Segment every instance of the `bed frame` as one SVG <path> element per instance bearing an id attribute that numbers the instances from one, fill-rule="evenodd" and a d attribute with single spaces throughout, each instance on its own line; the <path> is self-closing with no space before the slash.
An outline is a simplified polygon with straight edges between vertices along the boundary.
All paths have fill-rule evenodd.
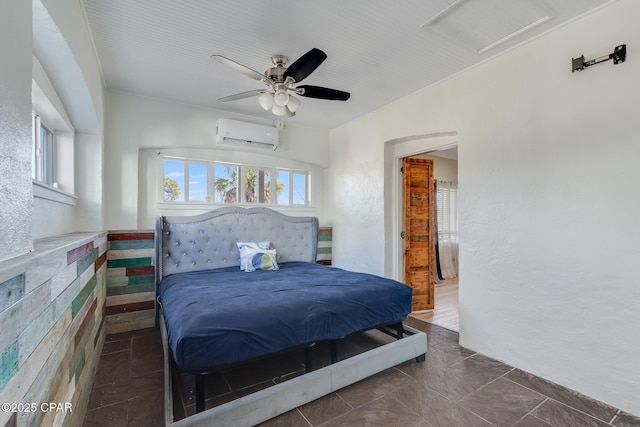
<path id="1" fill-rule="evenodd" d="M 199 413 L 174 423 L 171 376 L 172 358 L 162 308 L 158 305 L 158 321 L 161 330 L 165 363 L 165 424 L 173 426 L 208 426 L 214 422 L 218 425 L 251 426 L 267 420 L 386 369 L 413 358 L 423 362 L 427 348 L 426 334 L 401 324 L 380 325 L 380 330 L 396 337 L 396 341 L 338 362 L 335 349 L 335 342 L 331 342 L 331 365 L 312 372 L 310 346 L 306 350 L 306 374 L 214 408 L 204 411 L 204 374 L 215 371 L 196 372 L 196 406 Z M 219 268 L 239 265 L 236 241 L 268 240 L 278 249 L 276 262 L 300 261 L 315 262 L 318 242 L 318 220 L 314 217 L 294 217 L 285 215 L 267 208 L 252 208 L 225 207 L 195 216 L 161 216 L 156 219 L 156 285 L 166 276 L 170 274 Z"/>

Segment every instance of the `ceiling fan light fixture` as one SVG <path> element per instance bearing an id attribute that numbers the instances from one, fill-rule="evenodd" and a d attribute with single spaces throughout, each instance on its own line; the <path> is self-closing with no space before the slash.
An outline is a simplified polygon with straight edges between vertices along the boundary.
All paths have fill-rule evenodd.
<path id="1" fill-rule="evenodd" d="M 274 104 L 274 95 L 270 92 L 264 92 L 258 97 L 258 101 L 260 105 L 263 109 L 267 110 L 271 109 Z"/>
<path id="2" fill-rule="evenodd" d="M 301 104 L 301 101 L 297 98 L 293 96 L 289 96 L 289 101 L 287 105 L 288 109 L 293 113 L 295 113 Z"/>
<path id="3" fill-rule="evenodd" d="M 258 97 L 258 103 L 265 111 L 271 111 L 274 115 L 282 117 L 293 117 L 301 105 L 300 99 L 290 95 L 289 91 L 301 96 L 320 99 L 344 101 L 349 99 L 350 93 L 323 87 L 306 85 L 293 87 L 307 77 L 328 57 L 321 49 L 313 48 L 289 65 L 289 59 L 284 55 L 273 55 L 271 59 L 274 67 L 268 69 L 262 74 L 252 69 L 220 55 L 211 55 L 224 65 L 232 69 L 267 85 L 268 89 L 251 90 L 217 99 L 221 102 L 233 101 L 251 97 Z M 464 0 L 455 0 L 459 2 Z"/>
<path id="4" fill-rule="evenodd" d="M 277 89 L 274 95 L 274 99 L 275 105 L 282 107 L 285 107 L 289 101 L 289 96 L 286 90 L 287 89 Z"/>
<path id="5" fill-rule="evenodd" d="M 272 108 L 273 115 L 274 114 L 278 116 L 284 116 L 287 112 L 287 107 L 285 106 L 281 106 L 276 103 L 275 103 Z"/>

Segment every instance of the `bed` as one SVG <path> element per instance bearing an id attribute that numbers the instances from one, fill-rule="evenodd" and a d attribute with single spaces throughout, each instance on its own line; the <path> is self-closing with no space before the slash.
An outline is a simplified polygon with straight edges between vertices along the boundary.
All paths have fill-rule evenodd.
<path id="1" fill-rule="evenodd" d="M 410 359 L 423 360 L 426 349 L 426 336 L 401 324 L 411 310 L 411 288 L 401 283 L 370 274 L 356 273 L 315 263 L 318 237 L 318 220 L 314 217 L 291 217 L 266 208 L 243 208 L 229 207 L 194 216 L 167 216 L 156 218 L 156 246 L 158 263 L 156 273 L 159 315 L 167 361 L 173 360 L 182 370 L 196 375 L 196 405 L 198 413 L 204 410 L 204 375 L 225 368 L 280 352 L 303 347 L 310 350 L 317 342 L 328 341 L 332 344 L 332 360 L 339 370 L 340 364 L 335 355 L 335 342 L 353 333 L 376 328 L 394 333 L 399 342 L 411 342 L 411 351 L 400 356 L 398 348 L 391 359 L 395 364 Z M 250 261 L 241 272 L 239 243 L 255 245 L 259 242 L 264 250 L 244 251 L 257 260 L 255 272 Z M 322 369 L 312 372 L 312 353 L 307 351 L 306 372 L 322 376 Z M 211 412 L 219 422 L 225 408 L 214 408 L 196 416 Z M 274 416 L 272 412 L 247 421 L 253 423 Z M 377 364 L 368 375 L 389 367 Z M 232 402 L 230 418 L 239 404 Z M 300 380 L 301 387 L 310 387 Z"/>

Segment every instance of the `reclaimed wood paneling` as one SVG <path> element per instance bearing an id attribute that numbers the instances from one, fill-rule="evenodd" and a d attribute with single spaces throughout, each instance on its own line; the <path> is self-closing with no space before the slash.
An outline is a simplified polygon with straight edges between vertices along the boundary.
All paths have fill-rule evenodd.
<path id="1" fill-rule="evenodd" d="M 67 252 L 67 264 L 71 264 L 89 252 L 94 249 L 93 242 L 89 242 L 89 243 L 73 249 Z"/>
<path id="2" fill-rule="evenodd" d="M 332 227 L 320 227 L 318 233 L 317 263 L 325 265 L 332 265 Z"/>
<path id="3" fill-rule="evenodd" d="M 154 232 L 147 230 L 145 231 L 113 231 L 108 233 L 108 241 L 131 240 L 154 240 Z"/>
<path id="4" fill-rule="evenodd" d="M 79 233 L 48 239 L 40 251 L 37 240 L 34 245 L 36 249 L 26 260 L 22 258 L 18 264 L 14 260 L 0 261 L 0 277 L 10 277 L 0 284 L 0 291 L 11 289 L 11 295 L 15 300 L 8 308 L 0 305 L 0 402 L 34 402 L 38 404 L 48 402 L 81 402 L 88 397 L 104 338 L 103 321 L 104 317 L 103 306 L 106 300 L 106 233 Z M 0 425 L 82 425 L 86 407 L 76 406 L 68 413 L 42 412 L 0 413 Z M 15 273 L 23 279 L 12 279 L 11 273 Z"/>
<path id="5" fill-rule="evenodd" d="M 108 334 L 122 332 L 149 327 L 155 325 L 155 265 L 154 232 L 147 230 L 128 230 L 126 231 L 113 231 L 108 234 L 107 271 L 107 299 L 105 329 Z"/>

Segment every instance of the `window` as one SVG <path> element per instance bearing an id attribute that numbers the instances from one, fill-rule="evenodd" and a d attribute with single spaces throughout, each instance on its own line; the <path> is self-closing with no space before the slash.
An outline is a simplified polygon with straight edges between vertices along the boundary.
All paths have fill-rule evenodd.
<path id="1" fill-rule="evenodd" d="M 248 203 L 270 203 L 271 185 L 270 175 L 272 171 L 256 168 L 246 168 L 244 177 L 245 179 L 244 185 L 245 201 Z"/>
<path id="2" fill-rule="evenodd" d="M 55 151 L 54 133 L 47 128 L 42 122 L 41 118 L 37 113 L 33 112 L 32 116 L 33 122 L 33 139 L 32 162 L 32 178 L 43 183 L 50 185 L 54 184 L 55 171 L 54 168 Z"/>
<path id="3" fill-rule="evenodd" d="M 292 172 L 292 185 L 291 200 L 291 204 L 296 205 L 306 204 L 307 175 L 307 174 Z"/>
<path id="4" fill-rule="evenodd" d="M 458 242 L 458 231 L 457 184 L 453 182 L 438 181 L 436 191 L 436 208 L 438 235 L 438 242 Z"/>
<path id="5" fill-rule="evenodd" d="M 436 186 L 436 207 L 438 266 L 438 274 L 441 279 L 448 279 L 458 277 L 458 210 L 457 203 L 458 197 L 457 182 L 437 181 Z"/>
<path id="6" fill-rule="evenodd" d="M 61 101 L 57 96 L 56 91 L 38 62 L 34 61 L 31 96 L 32 106 L 32 186 L 34 199 L 43 200 L 71 205 L 75 205 L 76 201 L 75 193 L 75 131 Z"/>
<path id="7" fill-rule="evenodd" d="M 185 201 L 184 196 L 184 188 L 185 166 L 183 161 L 175 160 L 167 160 L 164 161 L 164 201 L 172 202 L 176 201 L 178 202 Z"/>
<path id="8" fill-rule="evenodd" d="M 215 203 L 237 203 L 238 201 L 237 193 L 238 183 L 237 184 L 238 176 L 238 167 L 229 165 L 215 164 L 214 169 Z"/>
<path id="9" fill-rule="evenodd" d="M 215 203 L 219 204 L 280 205 L 284 206 L 291 205 L 306 206 L 309 201 L 309 173 L 305 171 L 294 171 L 282 169 L 215 162 L 206 162 L 164 157 L 163 162 L 163 201 L 175 203 Z"/>
<path id="10" fill-rule="evenodd" d="M 280 191 L 277 196 L 276 200 L 276 204 L 281 205 L 285 205 L 289 204 L 289 198 L 288 196 L 290 192 L 289 190 L 290 186 L 290 173 L 287 171 L 278 171 L 276 177 L 276 182 L 278 182 L 280 187 Z"/>

